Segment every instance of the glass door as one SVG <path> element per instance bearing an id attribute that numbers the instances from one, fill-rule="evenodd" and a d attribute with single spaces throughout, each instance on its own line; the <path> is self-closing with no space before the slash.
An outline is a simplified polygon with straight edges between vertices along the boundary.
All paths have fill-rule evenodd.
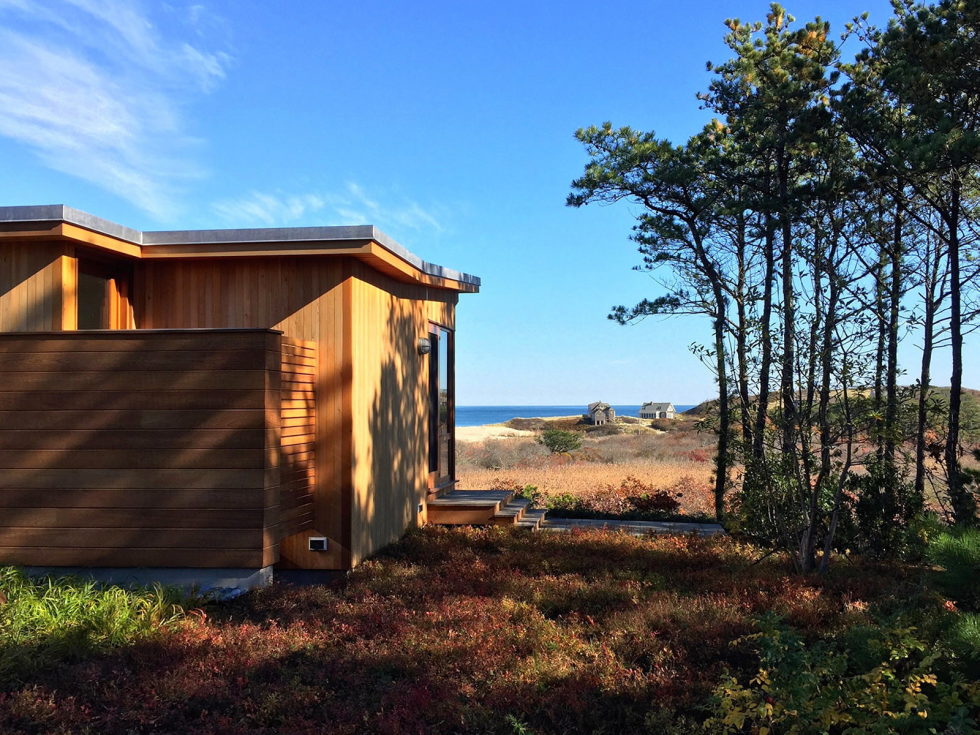
<path id="1" fill-rule="evenodd" d="M 429 469 L 433 484 L 437 488 L 452 482 L 454 478 L 454 408 L 454 356 L 453 331 L 437 325 L 430 325 L 429 336 L 431 351 L 429 355 Z"/>

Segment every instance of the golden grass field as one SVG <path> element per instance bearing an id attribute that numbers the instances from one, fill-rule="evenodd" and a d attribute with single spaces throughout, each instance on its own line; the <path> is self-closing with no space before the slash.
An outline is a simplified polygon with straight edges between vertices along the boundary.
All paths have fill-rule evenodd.
<path id="1" fill-rule="evenodd" d="M 457 442 L 457 487 L 461 489 L 481 489 L 533 485 L 546 495 L 572 494 L 578 496 L 590 494 L 610 486 L 617 487 L 628 477 L 633 477 L 648 485 L 676 494 L 683 514 L 712 514 L 713 434 L 697 432 L 691 419 L 678 419 L 675 430 L 658 432 L 627 427 L 636 433 L 607 436 L 584 435 L 582 448 L 569 456 L 551 455 L 531 437 L 513 437 Z"/>

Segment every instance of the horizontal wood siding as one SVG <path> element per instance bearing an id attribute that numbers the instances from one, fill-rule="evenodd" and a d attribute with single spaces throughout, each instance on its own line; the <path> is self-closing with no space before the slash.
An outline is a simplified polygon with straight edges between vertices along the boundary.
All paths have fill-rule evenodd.
<path id="1" fill-rule="evenodd" d="M 0 564 L 131 567 L 261 567 L 276 561 L 279 535 L 280 335 L 264 330 L 242 332 L 87 332 L 28 335 L 0 335 Z"/>

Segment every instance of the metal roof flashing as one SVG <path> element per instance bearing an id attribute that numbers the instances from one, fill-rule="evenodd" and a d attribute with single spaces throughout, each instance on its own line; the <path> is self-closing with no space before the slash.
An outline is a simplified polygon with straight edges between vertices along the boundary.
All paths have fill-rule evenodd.
<path id="1" fill-rule="evenodd" d="M 373 241 L 425 274 L 479 287 L 481 282 L 478 277 L 425 261 L 372 225 L 276 228 L 150 231 L 144 232 L 123 226 L 64 205 L 40 205 L 36 206 L 12 206 L 0 207 L 0 223 L 64 222 L 148 248 L 165 245 L 176 245 L 265 243 L 269 244 L 307 242 Z"/>

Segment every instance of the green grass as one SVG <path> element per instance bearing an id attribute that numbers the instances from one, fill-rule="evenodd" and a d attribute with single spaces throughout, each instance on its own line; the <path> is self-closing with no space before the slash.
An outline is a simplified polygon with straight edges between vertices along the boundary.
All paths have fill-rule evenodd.
<path id="1" fill-rule="evenodd" d="M 30 578 L 16 568 L 0 566 L 0 680 L 35 670 L 54 662 L 76 659 L 130 643 L 172 626 L 184 618 L 183 599 L 176 591 L 157 586 L 132 590 L 114 586 L 103 586 L 93 581 L 76 578 Z"/>

